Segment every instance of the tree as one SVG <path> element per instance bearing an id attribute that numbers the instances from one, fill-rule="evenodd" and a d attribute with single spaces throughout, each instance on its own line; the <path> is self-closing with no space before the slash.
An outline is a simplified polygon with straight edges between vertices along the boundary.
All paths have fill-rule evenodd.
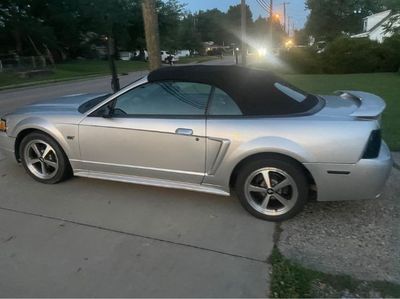
<path id="1" fill-rule="evenodd" d="M 362 19 L 370 14 L 378 12 L 382 10 L 382 0 L 306 0 L 306 8 L 311 11 L 306 24 L 306 29 L 308 33 L 314 36 L 318 40 L 331 40 L 345 33 L 359 33 L 362 29 Z"/>
<path id="2" fill-rule="evenodd" d="M 223 44 L 227 42 L 226 38 L 227 39 L 225 26 L 226 14 L 217 9 L 210 10 L 204 11 L 199 11 L 197 15 L 194 15 L 195 22 L 196 26 L 196 29 L 200 35 L 200 39 L 204 42 L 209 41 L 213 41 L 219 44 Z"/>
<path id="3" fill-rule="evenodd" d="M 240 44 L 241 38 L 241 5 L 236 5 L 234 6 L 230 6 L 226 14 L 225 30 L 226 30 L 228 41 L 230 43 Z M 252 13 L 249 6 L 246 4 L 246 26 L 248 31 L 251 31 L 253 26 L 253 20 Z"/>
<path id="4" fill-rule="evenodd" d="M 197 17 L 192 14 L 186 14 L 179 24 L 179 29 L 178 38 L 179 44 L 178 44 L 181 49 L 184 49 L 200 51 L 202 46 L 201 41 L 201 37 L 200 33 L 197 29 Z"/>

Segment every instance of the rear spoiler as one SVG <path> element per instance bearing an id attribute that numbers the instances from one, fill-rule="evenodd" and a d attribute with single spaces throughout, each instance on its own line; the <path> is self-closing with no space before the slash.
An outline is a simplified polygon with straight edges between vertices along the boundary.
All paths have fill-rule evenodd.
<path id="1" fill-rule="evenodd" d="M 360 107 L 349 116 L 364 118 L 378 118 L 383 112 L 386 108 L 386 104 L 383 99 L 373 94 L 364 92 L 356 91 L 338 91 L 334 93 L 338 95 L 342 98 L 352 100 Z"/>

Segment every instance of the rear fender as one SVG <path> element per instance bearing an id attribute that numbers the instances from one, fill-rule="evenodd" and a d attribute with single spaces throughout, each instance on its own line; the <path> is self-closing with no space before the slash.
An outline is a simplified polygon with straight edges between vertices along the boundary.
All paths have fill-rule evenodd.
<path id="1" fill-rule="evenodd" d="M 223 187 L 225 191 L 229 192 L 230 188 L 230 180 L 232 173 L 238 164 L 245 159 L 255 155 L 269 153 L 280 154 L 291 158 L 301 163 L 315 160 L 312 154 L 304 149 L 302 146 L 290 140 L 280 137 L 262 137 L 252 140 L 227 153 L 227 155 L 214 175 L 207 175 L 203 183 L 208 184 L 217 185 Z"/>

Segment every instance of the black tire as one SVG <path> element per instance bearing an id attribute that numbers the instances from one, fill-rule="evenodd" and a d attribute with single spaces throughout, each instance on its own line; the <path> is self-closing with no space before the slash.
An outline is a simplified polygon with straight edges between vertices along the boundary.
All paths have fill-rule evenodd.
<path id="1" fill-rule="evenodd" d="M 304 171 L 301 166 L 287 159 L 275 158 L 265 158 L 267 159 L 254 160 L 243 166 L 239 170 L 235 185 L 235 189 L 241 204 L 249 213 L 256 217 L 267 221 L 278 222 L 290 219 L 302 211 L 309 195 L 309 185 Z M 262 213 L 254 208 L 248 199 L 249 192 L 246 191 L 247 182 L 256 171 L 267 168 L 278 169 L 289 175 L 291 180 L 296 185 L 292 188 L 297 188 L 296 197 L 296 201 L 290 209 L 282 214 L 278 215 L 269 215 Z M 263 196 L 265 196 L 269 193 L 264 194 L 260 193 L 261 200 L 263 200 Z M 271 196 L 273 201 L 276 201 L 273 194 Z M 281 195 L 277 191 L 275 194 Z M 290 187 L 288 192 L 290 192 L 291 185 Z"/>
<path id="2" fill-rule="evenodd" d="M 19 150 L 20 159 L 23 166 L 28 174 L 34 179 L 39 182 L 46 184 L 55 184 L 59 183 L 72 176 L 72 169 L 68 159 L 62 148 L 60 146 L 55 140 L 46 134 L 39 132 L 34 132 L 24 137 L 20 145 Z M 48 144 L 55 150 L 50 153 L 56 158 L 52 158 L 57 162 L 58 166 L 57 169 L 53 169 L 53 175 L 48 178 L 42 178 L 38 176 L 29 168 L 28 163 L 28 157 L 26 157 L 27 147 L 34 141 L 41 141 Z"/>

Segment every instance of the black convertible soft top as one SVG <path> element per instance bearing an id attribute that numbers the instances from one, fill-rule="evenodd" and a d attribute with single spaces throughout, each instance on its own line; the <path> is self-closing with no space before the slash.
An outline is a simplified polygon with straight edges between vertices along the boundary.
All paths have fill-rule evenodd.
<path id="1" fill-rule="evenodd" d="M 253 116 L 263 116 L 284 115 L 299 114 L 307 112 L 318 104 L 318 100 L 316 96 L 309 95 L 291 85 L 282 79 L 269 72 L 260 70 L 237 66 L 217 66 L 196 65 L 192 66 L 165 67 L 151 72 L 148 77 L 148 82 L 171 81 L 193 82 L 207 84 L 217 87 L 224 91 L 232 97 L 242 111 L 244 115 Z M 306 96 L 302 102 L 295 99 L 276 87 L 276 82 Z"/>

